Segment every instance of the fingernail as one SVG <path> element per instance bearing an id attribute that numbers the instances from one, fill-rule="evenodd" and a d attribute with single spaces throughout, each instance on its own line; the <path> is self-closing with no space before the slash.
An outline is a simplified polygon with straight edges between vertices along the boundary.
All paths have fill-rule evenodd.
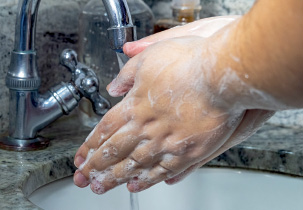
<path id="1" fill-rule="evenodd" d="M 139 182 L 137 178 L 133 178 L 135 179 L 130 180 L 127 185 L 128 190 L 131 192 L 136 193 L 141 191 L 144 190 L 141 186 L 140 188 Z"/>
<path id="2" fill-rule="evenodd" d="M 86 187 L 89 183 L 89 182 L 86 178 L 81 172 L 77 170 L 74 175 L 74 183 L 79 187 Z"/>
<path id="3" fill-rule="evenodd" d="M 78 169 L 80 165 L 85 162 L 85 159 L 81 156 L 79 155 L 78 157 L 77 155 L 74 161 L 74 164 Z"/>
<path id="4" fill-rule="evenodd" d="M 98 182 L 97 180 L 93 179 L 91 185 L 91 190 L 95 193 L 100 195 L 105 193 L 106 191 L 105 187 L 101 184 L 103 183 Z"/>

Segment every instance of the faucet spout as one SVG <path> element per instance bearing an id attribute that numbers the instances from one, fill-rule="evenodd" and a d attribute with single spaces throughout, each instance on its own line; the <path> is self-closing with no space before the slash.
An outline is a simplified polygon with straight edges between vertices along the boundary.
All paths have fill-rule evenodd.
<path id="1" fill-rule="evenodd" d="M 34 51 L 35 49 L 35 37 L 37 17 L 40 0 L 22 0 L 24 1 L 19 1 L 18 9 L 18 13 L 16 21 L 15 34 L 15 45 L 14 50 L 17 51 Z"/>
<path id="2" fill-rule="evenodd" d="M 49 140 L 39 137 L 36 133 L 64 114 L 68 114 L 77 106 L 79 101 L 82 97 L 86 97 L 92 102 L 95 112 L 100 115 L 104 115 L 110 108 L 110 103 L 99 94 L 99 82 L 93 70 L 78 62 L 76 58 L 76 52 L 69 50 L 64 50 L 59 61 L 69 69 L 72 74 L 72 81 L 68 83 L 62 83 L 54 87 L 44 95 L 40 95 L 38 91 L 41 81 L 37 69 L 37 62 L 35 46 L 35 40 L 37 16 L 40 0 L 19 0 L 17 20 L 16 19 L 15 42 L 14 49 L 11 54 L 11 63 L 6 78 L 6 85 L 10 91 L 10 105 L 9 112 L 10 116 L 9 127 L 9 136 L 0 139 L 0 148 L 19 151 L 25 151 L 45 148 L 49 145 Z"/>
<path id="3" fill-rule="evenodd" d="M 102 0 L 109 18 L 110 26 L 111 27 L 107 29 L 111 48 L 117 52 L 119 53 L 123 53 L 123 45 L 127 42 L 133 41 L 137 39 L 135 26 L 133 24 L 131 16 L 126 0 Z"/>
<path id="4" fill-rule="evenodd" d="M 16 20 L 15 35 L 15 41 L 14 50 L 12 51 L 10 68 L 8 72 L 6 77 L 6 81 L 7 87 L 11 89 L 26 90 L 37 90 L 40 86 L 41 80 L 38 74 L 36 60 L 35 41 L 36 27 L 37 17 L 40 0 L 20 0 L 18 6 L 18 11 Z"/>

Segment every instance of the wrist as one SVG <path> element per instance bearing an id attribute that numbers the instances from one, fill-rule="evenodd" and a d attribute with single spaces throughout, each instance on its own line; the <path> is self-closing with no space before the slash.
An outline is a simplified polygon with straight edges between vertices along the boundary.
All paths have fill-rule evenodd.
<path id="1" fill-rule="evenodd" d="M 240 18 L 233 22 L 222 29 L 215 34 L 207 41 L 209 45 L 210 51 L 209 55 L 214 54 L 216 61 L 213 67 L 210 81 L 213 98 L 213 100 L 217 106 L 226 109 L 231 109 L 235 108 L 243 110 L 247 108 L 246 100 L 244 100 L 243 93 L 248 91 L 249 88 L 245 80 L 249 79 L 249 76 L 245 74 L 243 70 L 245 65 L 243 64 L 243 60 L 239 43 L 242 39 L 241 35 L 242 33 L 241 22 L 242 18 Z"/>
<path id="2" fill-rule="evenodd" d="M 238 109 L 242 110 L 249 109 L 267 109 L 276 110 L 286 107 L 271 95 L 264 89 L 258 85 L 258 80 L 262 80 L 262 76 L 260 79 L 260 72 L 254 70 L 257 68 L 262 68 L 256 59 L 256 53 L 252 48 L 254 47 L 252 42 L 259 42 L 259 41 L 250 37 L 251 33 L 247 29 L 247 24 L 251 28 L 250 17 L 247 15 L 229 25 L 221 31 L 214 35 L 210 41 L 211 44 L 217 45 L 216 49 L 217 59 L 216 65 L 214 69 L 216 69 L 214 94 L 220 101 L 219 105 L 232 109 Z"/>

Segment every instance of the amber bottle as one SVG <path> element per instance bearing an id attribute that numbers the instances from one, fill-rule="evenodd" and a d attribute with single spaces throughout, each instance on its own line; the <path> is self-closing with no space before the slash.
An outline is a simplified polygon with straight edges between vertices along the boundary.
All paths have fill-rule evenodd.
<path id="1" fill-rule="evenodd" d="M 171 8 L 172 8 L 172 18 L 168 19 L 160 19 L 155 23 L 154 30 L 155 33 L 171 28 L 177 26 L 183 25 L 194 21 L 200 19 L 200 12 L 202 8 L 202 7 L 199 0 L 173 0 Z"/>

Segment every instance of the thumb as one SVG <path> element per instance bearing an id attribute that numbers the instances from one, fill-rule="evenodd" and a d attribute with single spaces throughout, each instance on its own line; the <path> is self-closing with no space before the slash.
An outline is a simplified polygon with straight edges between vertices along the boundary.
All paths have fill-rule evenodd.
<path id="1" fill-rule="evenodd" d="M 123 47 L 123 52 L 129 57 L 133 57 L 138 54 L 144 50 L 149 46 L 157 42 L 168 39 L 178 37 L 185 35 L 186 35 L 186 31 L 175 28 L 174 28 L 154 34 L 141 39 L 137 41 L 125 43 Z"/>
<path id="2" fill-rule="evenodd" d="M 123 51 L 129 58 L 133 57 L 141 52 L 150 45 L 154 43 L 155 42 L 148 42 L 147 40 L 143 39 L 140 40 L 132 42 L 125 43 L 123 47 Z"/>
<path id="3" fill-rule="evenodd" d="M 172 28 L 149 36 L 137 41 L 127 43 L 123 46 L 123 50 L 126 55 L 130 57 L 133 57 L 144 50 L 149 46 L 157 42 L 168 39 L 184 36 L 198 36 L 206 38 L 212 35 L 227 25 L 236 20 L 240 18 L 240 16 L 220 16 L 218 17 L 214 17 L 202 19 L 185 25 Z"/>

